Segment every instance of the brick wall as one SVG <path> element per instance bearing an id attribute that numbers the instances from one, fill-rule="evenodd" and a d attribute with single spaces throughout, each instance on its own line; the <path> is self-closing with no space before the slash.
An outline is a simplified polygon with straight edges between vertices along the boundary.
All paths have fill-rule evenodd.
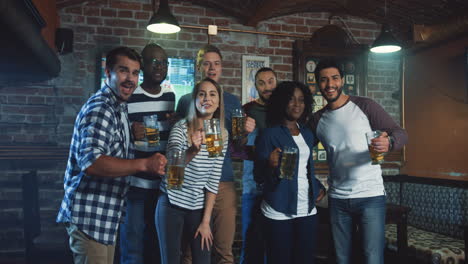
<path id="1" fill-rule="evenodd" d="M 45 82 L 37 83 L 20 82 L 10 83 L 0 82 L 0 143 L 22 142 L 55 143 L 61 146 L 69 146 L 75 116 L 85 101 L 98 87 L 101 55 L 115 46 L 124 45 L 141 50 L 143 46 L 152 41 L 164 47 L 170 56 L 194 57 L 198 49 L 208 42 L 206 31 L 184 29 L 175 35 L 161 35 L 150 33 L 145 29 L 152 10 L 149 0 L 130 0 L 126 1 L 92 1 L 60 10 L 60 26 L 74 30 L 74 53 L 60 56 L 62 70 L 59 77 Z M 212 37 L 211 43 L 219 47 L 224 57 L 222 85 L 228 91 L 241 96 L 241 55 L 252 55 L 269 56 L 271 67 L 277 71 L 280 80 L 292 80 L 292 50 L 293 38 L 218 31 L 218 36 Z M 203 26 L 213 24 L 226 28 L 310 35 L 319 28 L 327 24 L 329 13 L 303 13 L 271 19 L 262 22 L 256 27 L 247 27 L 240 24 L 234 18 L 225 16 L 211 9 L 193 5 L 187 1 L 171 1 L 171 7 L 180 24 Z M 23 252 L 23 246 L 20 175 L 28 171 L 19 169 L 1 169 L 0 174 L 0 226 L 0 254 Z M 400 119 L 399 113 L 400 69 L 398 56 L 389 56 L 369 55 L 368 96 L 374 98 L 388 110 L 396 120 Z M 63 161 L 50 168 L 38 170 L 42 210 L 42 224 L 48 227 L 54 227 L 55 214 L 62 196 L 63 172 L 66 165 L 65 156 Z M 352 17 L 343 17 L 356 39 L 363 44 L 370 44 L 379 32 L 380 26 L 368 21 Z M 241 165 L 236 165 L 236 174 L 240 175 Z"/>

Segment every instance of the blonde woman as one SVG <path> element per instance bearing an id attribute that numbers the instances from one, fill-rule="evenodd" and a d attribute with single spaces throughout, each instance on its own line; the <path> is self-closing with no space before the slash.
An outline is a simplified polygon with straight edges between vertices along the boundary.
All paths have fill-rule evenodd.
<path id="1" fill-rule="evenodd" d="M 205 78 L 196 85 L 192 93 L 192 100 L 187 117 L 175 124 L 170 133 L 167 148 L 167 152 L 182 150 L 186 155 L 185 178 L 181 190 L 167 189 L 167 182 L 164 178 L 160 188 L 162 192 L 159 198 L 155 215 L 156 225 L 160 242 L 162 264 L 180 263 L 181 254 L 181 248 L 191 247 L 193 264 L 210 263 L 211 253 L 211 247 L 213 243 L 213 237 L 210 225 L 211 216 L 222 171 L 224 157 L 209 158 L 204 140 L 203 121 L 209 119 L 216 118 L 220 120 L 220 127 L 224 128 L 224 111 L 222 90 L 218 83 L 211 79 Z M 227 130 L 223 129 L 223 156 L 226 152 L 228 139 Z"/>

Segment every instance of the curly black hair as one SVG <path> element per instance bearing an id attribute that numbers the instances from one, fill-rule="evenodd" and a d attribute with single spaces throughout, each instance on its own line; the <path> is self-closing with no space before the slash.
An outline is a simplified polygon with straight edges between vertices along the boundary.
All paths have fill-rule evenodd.
<path id="1" fill-rule="evenodd" d="M 296 88 L 300 89 L 304 95 L 304 100 L 305 106 L 304 111 L 298 121 L 301 125 L 306 123 L 308 118 L 312 111 L 313 105 L 313 101 L 311 93 L 308 87 L 304 84 L 300 82 L 294 81 L 285 81 L 281 82 L 273 92 L 268 102 L 267 109 L 267 123 L 269 126 L 273 126 L 282 124 L 287 118 L 287 112 L 286 114 L 287 107 L 293 95 Z"/>

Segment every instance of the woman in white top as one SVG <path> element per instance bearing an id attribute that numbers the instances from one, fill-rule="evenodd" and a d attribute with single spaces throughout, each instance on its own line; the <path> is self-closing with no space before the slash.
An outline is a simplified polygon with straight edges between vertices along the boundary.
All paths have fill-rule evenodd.
<path id="1" fill-rule="evenodd" d="M 259 136 L 256 150 L 257 158 L 255 162 L 254 173 L 256 181 L 263 185 L 264 196 L 261 207 L 262 213 L 265 217 L 265 232 L 267 260 L 267 264 L 284 263 L 294 264 L 307 263 L 314 263 L 314 257 L 317 221 L 315 203 L 324 197 L 325 192 L 323 187 L 315 177 L 312 150 L 314 142 L 314 136 L 310 130 L 304 126 L 307 116 L 311 113 L 312 103 L 310 91 L 304 84 L 297 82 L 281 82 L 273 92 L 267 106 L 267 123 L 270 127 L 263 130 Z M 286 165 L 281 163 L 285 149 L 295 147 L 298 151 L 295 159 L 290 179 L 280 178 L 280 167 Z"/>
<path id="2" fill-rule="evenodd" d="M 167 181 L 164 177 L 160 187 L 162 192 L 159 197 L 155 215 L 156 224 L 160 245 L 162 264 L 180 263 L 181 249 L 189 246 L 192 251 L 193 263 L 198 264 L 210 263 L 212 239 L 213 239 L 210 225 L 211 215 L 218 188 L 224 157 L 209 158 L 205 143 L 205 137 L 203 129 L 203 121 L 208 119 L 217 118 L 221 121 L 220 127 L 224 127 L 224 111 L 221 88 L 213 79 L 205 78 L 196 85 L 192 93 L 192 101 L 188 116 L 175 124 L 170 133 L 167 148 L 167 153 L 174 151 L 184 151 L 186 155 L 186 166 L 184 172 L 184 182 L 180 190 L 167 188 Z M 222 135 L 223 139 L 223 155 L 227 148 L 228 135 L 224 128 Z"/>

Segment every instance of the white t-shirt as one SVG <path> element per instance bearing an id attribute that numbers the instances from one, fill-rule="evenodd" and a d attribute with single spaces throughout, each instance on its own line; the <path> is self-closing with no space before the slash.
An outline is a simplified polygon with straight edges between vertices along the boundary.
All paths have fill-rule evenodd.
<path id="1" fill-rule="evenodd" d="M 297 214 L 293 215 L 287 215 L 283 213 L 279 212 L 275 210 L 269 205 L 264 201 L 262 202 L 261 209 L 264 216 L 270 219 L 277 220 L 287 220 L 295 218 L 313 215 L 317 213 L 315 206 L 310 213 L 308 213 L 309 201 L 310 197 L 309 196 L 309 183 L 307 177 L 307 167 L 308 161 L 310 154 L 310 150 L 303 137 L 300 133 L 298 136 L 292 136 L 299 150 L 298 185 Z"/>

